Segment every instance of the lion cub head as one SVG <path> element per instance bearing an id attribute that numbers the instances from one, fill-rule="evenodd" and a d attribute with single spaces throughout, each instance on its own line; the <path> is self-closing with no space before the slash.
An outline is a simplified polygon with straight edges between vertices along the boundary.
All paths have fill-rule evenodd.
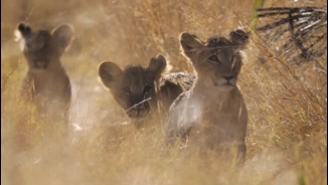
<path id="1" fill-rule="evenodd" d="M 233 89 L 236 85 L 237 81 L 242 65 L 242 59 L 240 51 L 248 42 L 248 37 L 246 33 L 240 30 L 238 30 L 230 33 L 230 40 L 223 37 L 217 38 L 210 38 L 207 42 L 203 42 L 199 40 L 196 36 L 188 33 L 182 33 L 180 37 L 180 42 L 184 55 L 189 58 L 193 65 L 198 75 L 198 80 L 204 83 L 211 83 L 208 85 L 213 85 L 219 89 L 223 91 L 229 91 Z"/>
<path id="2" fill-rule="evenodd" d="M 44 30 L 39 30 L 33 31 L 32 28 L 24 24 L 19 24 L 16 32 L 18 36 L 22 42 L 22 51 L 28 62 L 29 69 L 34 71 L 45 70 L 60 65 L 60 58 L 70 43 L 73 37 L 73 28 L 69 25 L 65 24 L 60 26 L 56 28 L 51 32 Z"/>
<path id="3" fill-rule="evenodd" d="M 147 67 L 139 66 L 129 66 L 123 70 L 116 64 L 112 62 L 104 62 L 100 64 L 98 72 L 102 82 L 110 91 L 113 97 L 118 104 L 125 110 L 129 117 L 133 119 L 142 118 L 147 115 L 150 111 L 152 106 L 156 106 L 158 89 L 159 91 L 158 82 L 162 74 L 165 70 L 167 65 L 165 58 L 161 54 L 156 57 L 151 59 Z"/>

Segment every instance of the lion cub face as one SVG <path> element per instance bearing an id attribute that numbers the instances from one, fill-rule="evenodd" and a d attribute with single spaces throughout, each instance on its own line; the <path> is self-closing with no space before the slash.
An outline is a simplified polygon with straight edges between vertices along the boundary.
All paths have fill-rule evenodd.
<path id="1" fill-rule="evenodd" d="M 210 83 L 216 87 L 220 90 L 225 91 L 229 91 L 233 89 L 236 85 L 237 81 L 242 65 L 242 60 L 240 52 L 241 48 L 247 44 L 248 38 L 247 34 L 240 30 L 235 31 L 230 33 L 230 40 L 222 37 L 220 38 L 211 38 L 206 42 L 202 42 L 195 36 L 188 33 L 182 33 L 180 37 L 180 43 L 183 50 L 184 55 L 192 62 L 195 69 L 198 75 L 199 80 L 203 82 Z"/>
<path id="2" fill-rule="evenodd" d="M 151 105 L 153 105 L 157 100 L 156 94 L 158 90 L 158 81 L 166 67 L 166 60 L 162 55 L 158 55 L 156 58 L 152 58 L 149 63 L 148 67 L 136 66 L 130 66 L 123 70 L 116 64 L 112 62 L 103 62 L 99 67 L 99 75 L 103 83 L 106 87 L 110 89 L 112 95 L 116 101 L 126 112 L 130 118 L 141 118 L 147 115 L 147 114 L 151 109 Z"/>
<path id="3" fill-rule="evenodd" d="M 73 36 L 73 30 L 71 26 L 65 24 L 60 26 L 56 28 L 51 32 L 44 30 L 40 30 L 34 31 L 28 26 L 24 24 L 20 24 L 17 30 L 21 39 L 22 37 L 22 51 L 28 62 L 29 69 L 33 71 L 45 70 L 50 68 L 52 66 L 60 65 L 59 60 L 62 55 L 71 41 Z"/>

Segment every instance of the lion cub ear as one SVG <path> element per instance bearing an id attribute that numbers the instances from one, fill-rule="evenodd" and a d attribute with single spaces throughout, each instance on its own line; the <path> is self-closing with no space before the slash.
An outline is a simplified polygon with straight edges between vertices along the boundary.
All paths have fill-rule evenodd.
<path id="1" fill-rule="evenodd" d="M 242 30 L 235 30 L 230 33 L 230 39 L 234 45 L 238 46 L 240 49 L 244 49 L 245 47 L 249 42 L 249 34 L 245 32 Z"/>
<path id="2" fill-rule="evenodd" d="M 67 24 L 64 24 L 59 26 L 52 31 L 52 35 L 54 39 L 57 43 L 59 47 L 61 52 L 64 52 L 66 49 L 70 44 L 73 39 L 74 31 L 73 27 L 71 25 Z"/>
<path id="3" fill-rule="evenodd" d="M 123 74 L 123 72 L 121 68 L 116 64 L 112 62 L 108 62 L 108 61 L 100 64 L 98 69 L 98 73 L 104 86 L 108 88 L 113 88 L 117 82 Z"/>
<path id="4" fill-rule="evenodd" d="M 32 32 L 32 31 L 31 27 L 30 27 L 23 23 L 20 23 L 17 28 L 17 29 L 22 36 L 24 37 L 29 36 Z"/>
<path id="5" fill-rule="evenodd" d="M 165 57 L 163 55 L 159 54 L 157 57 L 151 58 L 150 62 L 147 69 L 155 78 L 159 78 L 165 69 L 167 65 L 167 63 Z"/>
<path id="6" fill-rule="evenodd" d="M 203 44 L 195 35 L 187 33 L 188 32 L 182 32 L 180 36 L 180 44 L 184 55 L 189 58 L 192 59 L 194 55 L 198 54 L 196 53 L 203 49 L 204 45 Z"/>

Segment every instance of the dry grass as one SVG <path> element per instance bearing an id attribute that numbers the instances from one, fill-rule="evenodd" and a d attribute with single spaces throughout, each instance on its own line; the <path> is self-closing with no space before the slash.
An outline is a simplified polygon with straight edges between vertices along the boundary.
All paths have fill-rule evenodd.
<path id="1" fill-rule="evenodd" d="M 112 184 L 117 185 L 156 185 L 207 184 L 294 185 L 323 185 L 327 183 L 327 57 L 319 61 L 324 68 L 320 70 L 313 61 L 297 67 L 286 66 L 284 57 L 275 55 L 255 37 L 246 52 L 245 62 L 239 83 L 245 98 L 250 117 L 247 137 L 248 153 L 246 164 L 238 170 L 223 167 L 219 161 L 210 157 L 205 159 L 175 148 L 165 149 L 160 132 L 144 133 L 137 132 L 132 126 L 113 126 L 127 121 L 124 114 L 112 99 L 108 92 L 102 88 L 97 76 L 97 66 L 103 59 L 117 62 L 122 66 L 129 64 L 146 64 L 152 56 L 162 53 L 169 58 L 175 70 L 193 70 L 179 52 L 178 37 L 182 31 L 189 31 L 204 39 L 214 35 L 227 35 L 231 29 L 247 26 L 251 13 L 253 1 L 247 0 L 216 1 L 176 0 L 165 2 L 151 0 L 136 2 L 130 0 L 120 1 L 79 1 L 50 1 L 31 0 L 23 6 L 10 0 L 3 0 L 1 6 L 1 27 L 1 184 L 9 184 L 14 172 L 19 172 L 23 184 L 34 185 L 44 184 L 55 185 L 71 184 L 90 185 Z M 73 24 L 76 30 L 76 40 L 63 60 L 73 85 L 73 101 L 71 115 L 72 132 L 70 142 L 66 142 L 61 139 L 45 139 L 42 134 L 47 124 L 30 121 L 28 125 L 19 125 L 25 112 L 17 94 L 26 64 L 17 44 L 12 41 L 12 31 L 18 22 L 28 20 L 32 26 L 51 28 L 60 23 L 67 22 Z M 22 133 L 27 135 L 29 146 L 26 150 L 18 152 L 17 136 Z M 293 4 L 287 0 L 267 1 L 266 6 L 304 5 L 304 3 Z M 323 4 L 323 1 L 310 1 L 307 5 Z M 262 63 L 258 57 L 264 58 L 266 62 Z"/>

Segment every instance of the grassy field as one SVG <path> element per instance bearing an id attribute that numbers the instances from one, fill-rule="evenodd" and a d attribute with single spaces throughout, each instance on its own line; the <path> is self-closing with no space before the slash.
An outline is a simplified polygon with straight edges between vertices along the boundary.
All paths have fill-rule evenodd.
<path id="1" fill-rule="evenodd" d="M 239 84 L 249 111 L 249 122 L 247 136 L 247 160 L 244 166 L 237 169 L 223 167 L 219 161 L 212 157 L 204 158 L 192 153 L 187 153 L 175 147 L 166 149 L 161 136 L 156 132 L 148 133 L 138 132 L 130 125 L 122 124 L 128 122 L 123 112 L 98 80 L 97 67 L 104 60 L 116 61 L 121 67 L 131 64 L 147 64 L 150 58 L 162 52 L 169 60 L 175 71 L 192 71 L 192 67 L 180 53 L 178 37 L 183 30 L 193 33 L 204 39 L 216 35 L 226 36 L 232 29 L 248 27 L 254 1 L 250 0 L 231 0 L 227 1 L 209 0 L 183 0 L 161 1 L 151 0 L 136 2 L 131 0 L 117 1 L 93 0 L 51 1 L 29 0 L 24 4 L 20 1 L 1 0 L 1 180 L 1 184 L 10 185 L 13 179 L 25 185 L 156 185 L 285 185 L 327 185 L 327 57 L 295 66 L 288 65 L 284 56 L 276 54 L 255 35 L 252 36 L 250 45 L 245 52 L 245 58 Z M 69 143 L 60 138 L 48 139 L 42 135 L 48 123 L 36 123 L 31 117 L 23 126 L 21 121 L 28 112 L 23 111 L 24 105 L 19 98 L 18 92 L 26 67 L 26 62 L 20 51 L 18 44 L 14 42 L 13 31 L 19 21 L 27 21 L 32 27 L 52 29 L 58 24 L 66 22 L 70 23 L 75 27 L 76 37 L 71 47 L 61 60 L 71 79 L 73 90 L 73 98 L 70 115 L 71 132 Z M 324 0 L 302 2 L 282 0 L 266 1 L 265 6 L 324 6 Z M 16 138 L 21 135 L 25 135 L 29 143 L 28 147 L 22 148 L 22 142 Z"/>

